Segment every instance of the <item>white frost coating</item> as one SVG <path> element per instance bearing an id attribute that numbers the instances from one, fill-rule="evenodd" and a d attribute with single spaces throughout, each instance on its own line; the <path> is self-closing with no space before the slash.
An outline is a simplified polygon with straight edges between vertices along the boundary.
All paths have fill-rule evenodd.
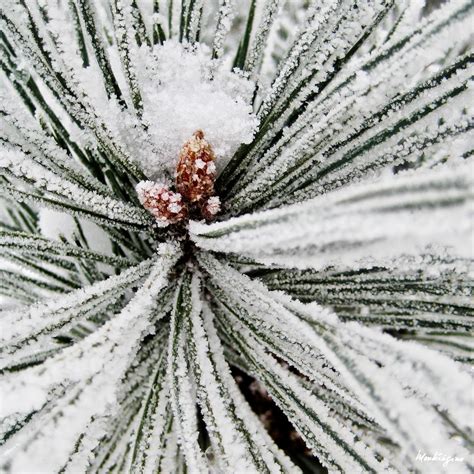
<path id="1" fill-rule="evenodd" d="M 142 447 L 142 452 L 140 453 L 145 459 L 143 471 L 144 473 L 156 470 L 158 461 L 165 456 L 164 450 L 169 442 L 169 433 L 165 432 L 167 422 L 170 417 L 169 398 L 169 387 L 166 385 L 160 394 L 159 400 L 155 407 L 155 410 L 148 416 L 151 418 L 149 432 L 146 441 L 146 446 Z M 156 392 L 155 388 L 152 384 L 152 390 Z"/>
<path id="2" fill-rule="evenodd" d="M 170 331 L 168 353 L 168 367 L 167 371 L 170 387 L 170 399 L 177 431 L 178 441 L 184 452 L 187 467 L 192 474 L 198 474 L 209 471 L 208 462 L 198 442 L 199 434 L 197 420 L 197 398 L 194 379 L 189 366 L 186 351 L 186 339 L 185 326 L 187 318 L 191 316 L 192 312 L 201 312 L 202 301 L 191 301 L 188 273 L 181 280 L 180 286 L 176 289 L 175 301 L 170 324 Z"/>
<path id="3" fill-rule="evenodd" d="M 230 31 L 235 14 L 235 0 L 220 0 L 219 5 L 219 10 L 217 22 L 213 42 L 213 50 L 216 57 L 219 58 L 223 55 L 224 51 L 224 42 L 228 33 Z"/>
<path id="4" fill-rule="evenodd" d="M 65 329 L 67 327 L 80 322 L 102 311 L 105 304 L 110 303 L 143 277 L 150 271 L 153 261 L 149 260 L 124 271 L 118 276 L 112 276 L 91 286 L 79 289 L 60 298 L 56 298 L 30 306 L 27 310 L 23 309 L 17 311 L 3 312 L 2 317 L 2 332 L 0 336 L 0 349 L 2 353 L 0 357 L 0 365 L 3 366 L 14 361 L 9 358 L 20 355 L 33 355 L 55 344 L 51 342 L 52 334 Z"/>
<path id="5" fill-rule="evenodd" d="M 148 62 L 147 79 L 143 86 L 144 118 L 149 125 L 149 133 L 156 147 L 157 155 L 141 155 L 136 158 L 152 177 L 163 165 L 173 173 L 178 159 L 179 152 L 182 146 L 196 130 L 201 129 L 216 153 L 218 170 L 222 168 L 241 143 L 251 143 L 257 124 L 257 120 L 248 102 L 253 89 L 253 84 L 241 75 L 227 71 L 217 62 L 210 59 L 210 51 L 205 45 L 197 44 L 194 48 L 169 40 L 162 46 L 156 47 L 154 56 L 146 58 Z"/>
<path id="6" fill-rule="evenodd" d="M 335 153 L 345 149 L 351 151 L 380 129 L 386 130 L 392 120 L 406 119 L 413 111 L 413 105 L 418 109 L 422 109 L 427 100 L 434 101 L 450 85 L 459 86 L 462 77 L 450 77 L 445 85 L 433 83 L 423 95 L 404 96 L 403 92 L 413 91 L 426 81 L 431 82 L 434 75 L 458 62 L 457 56 L 469 40 L 472 20 L 466 7 L 467 2 L 459 1 L 446 3 L 430 17 L 417 25 L 416 35 L 411 30 L 400 45 L 394 39 L 356 60 L 353 58 L 315 98 L 306 105 L 304 96 L 318 89 L 310 84 L 304 87 L 301 98 L 295 98 L 266 132 L 266 138 L 259 141 L 249 152 L 245 159 L 245 175 L 234 187 L 240 190 L 240 196 L 233 196 L 227 204 L 227 209 L 241 211 L 243 205 L 270 191 L 273 196 L 271 208 L 288 199 L 288 190 L 302 185 L 309 176 L 318 174 L 334 161 Z M 449 99 L 449 107 L 434 108 L 427 116 L 422 115 L 410 125 L 386 136 L 378 146 L 384 154 L 369 148 L 355 158 L 332 170 L 323 180 L 317 179 L 312 187 L 307 187 L 297 196 L 290 194 L 293 202 L 310 197 L 347 182 L 349 178 L 354 181 L 378 168 L 406 160 L 409 151 L 408 161 L 416 161 L 417 155 L 422 155 L 427 142 L 443 130 L 441 123 L 450 122 L 464 110 Z M 445 133 L 437 140 L 448 156 L 452 153 L 451 140 L 462 131 Z M 268 149 L 261 148 L 284 127 L 291 112 L 298 112 L 298 117 L 290 126 L 283 128 L 282 137 Z M 375 120 L 357 140 L 346 142 L 369 118 Z M 398 105 L 393 108 L 387 108 L 380 118 L 379 113 L 393 101 Z M 289 169 L 294 170 L 277 184 L 274 183 Z M 467 95 L 461 101 L 466 106 L 473 102 Z M 467 111 L 458 124 L 462 124 L 471 114 Z M 447 49 L 454 51 L 453 56 L 446 60 Z M 429 133 L 424 132 L 427 122 L 431 122 Z M 417 147 L 413 147 L 413 141 L 418 141 Z M 334 35 L 330 39 L 339 42 Z M 324 2 L 325 9 L 330 2 Z M 300 163 L 294 171 L 295 163 Z"/>
<path id="7" fill-rule="evenodd" d="M 451 332 L 455 329 L 461 331 L 468 331 L 473 325 L 472 318 L 465 313 L 474 309 L 474 303 L 471 297 L 472 278 L 469 274 L 473 261 L 451 258 L 446 253 L 435 255 L 418 255 L 407 258 L 398 258 L 382 268 L 365 268 L 350 274 L 332 268 L 322 272 L 311 270 L 278 270 L 261 278 L 269 289 L 283 291 L 303 301 L 316 301 L 321 304 L 332 306 L 343 320 L 356 320 L 363 324 L 375 325 L 389 329 L 416 329 L 418 334 L 426 334 L 433 329 Z M 463 347 L 448 345 L 445 350 L 451 347 L 461 355 L 457 350 Z"/>
<path id="8" fill-rule="evenodd" d="M 160 255 L 150 275 L 127 306 L 115 317 L 91 335 L 43 363 L 40 367 L 34 367 L 24 370 L 18 375 L 12 374 L 3 378 L 0 385 L 3 396 L 1 407 L 2 417 L 17 413 L 27 413 L 31 410 L 40 409 L 50 398 L 52 388 L 71 383 L 77 388 L 67 395 L 73 397 L 77 392 L 77 397 L 63 408 L 64 416 L 59 423 L 54 419 L 49 419 L 47 411 L 36 415 L 52 426 L 42 426 L 48 433 L 48 437 L 40 436 L 32 443 L 28 438 L 28 431 L 19 433 L 11 438 L 2 448 L 0 455 L 12 457 L 12 472 L 26 472 L 33 464 L 38 471 L 55 472 L 62 466 L 73 449 L 78 437 L 85 431 L 91 417 L 99 416 L 116 407 L 116 386 L 125 373 L 139 349 L 141 338 L 154 331 L 150 321 L 156 303 L 155 299 L 160 290 L 166 285 L 168 273 L 179 254 L 174 245 L 162 244 L 159 250 Z M 50 442 L 54 442 L 54 451 L 49 450 Z M 59 411 L 64 402 L 57 405 Z M 101 434 L 98 429 L 97 436 Z"/>
<path id="9" fill-rule="evenodd" d="M 228 400 L 223 392 L 211 361 L 211 356 L 207 335 L 202 326 L 201 311 L 192 311 L 190 315 L 191 336 L 190 351 L 193 356 L 196 367 L 195 373 L 198 386 L 198 395 L 201 399 L 201 409 L 207 425 L 210 429 L 210 438 L 214 445 L 218 460 L 223 463 L 222 467 L 235 473 L 239 466 L 243 471 L 251 473 L 258 472 L 252 464 L 251 458 L 242 438 L 230 416 Z M 194 307 L 201 309 L 200 296 L 200 277 L 194 274 L 191 284 L 191 301 Z"/>
<path id="10" fill-rule="evenodd" d="M 253 460 L 252 455 L 252 447 L 255 451 L 254 441 L 249 433 L 246 440 L 244 433 L 248 432 L 234 400 L 229 395 L 229 381 L 224 382 L 224 378 L 228 377 L 229 369 L 225 361 L 220 345 L 215 340 L 212 348 L 210 338 L 204 326 L 202 315 L 196 311 L 192 311 L 190 321 L 191 330 L 190 352 L 195 362 L 195 372 L 201 404 L 201 408 L 218 461 L 226 472 L 235 472 L 258 473 L 263 459 Z M 200 276 L 195 274 L 191 284 L 191 300 L 194 306 L 200 307 Z M 279 470 L 267 453 L 266 465 L 276 471 Z"/>
<path id="11" fill-rule="evenodd" d="M 57 174 L 31 160 L 23 153 L 16 150 L 4 148 L 0 157 L 0 168 L 6 168 L 14 175 L 19 178 L 33 181 L 37 188 L 53 195 L 53 196 L 62 198 L 66 204 L 77 203 L 81 203 L 83 207 L 111 219 L 122 220 L 135 223 L 147 223 L 147 217 L 144 210 L 132 204 L 92 191 L 65 178 L 57 175 Z"/>
<path id="12" fill-rule="evenodd" d="M 470 428 L 472 380 L 465 367 L 415 345 L 397 341 L 373 328 L 410 329 L 399 336 L 427 341 L 466 362 L 472 358 L 472 343 L 465 340 L 472 325 L 472 275 L 469 271 L 472 169 L 451 169 L 458 158 L 472 155 L 472 59 L 466 46 L 472 38 L 473 0 L 447 0 L 430 16 L 431 1 L 413 0 L 0 0 L 1 57 L 0 86 L 0 166 L 10 182 L 0 182 L 10 213 L 0 231 L 1 258 L 9 263 L 0 273 L 0 289 L 21 304 L 1 314 L 0 349 L 3 360 L 0 409 L 8 416 L 0 422 L 0 445 L 13 427 L 19 428 L 1 449 L 0 470 L 16 472 L 197 472 L 297 472 L 297 468 L 279 451 L 234 381 L 229 363 L 257 377 L 331 471 L 464 472 L 467 464 L 416 463 L 417 451 L 442 451 L 469 459 L 453 427 Z M 235 215 L 244 217 L 210 226 L 191 223 L 195 240 L 205 249 L 236 253 L 213 257 L 191 245 L 203 276 L 203 296 L 194 281 L 188 304 L 170 319 L 159 320 L 170 309 L 169 289 L 159 291 L 168 260 L 142 284 L 155 262 L 147 261 L 130 269 L 129 258 L 96 254 L 97 236 L 88 249 L 42 238 L 37 234 L 37 205 L 49 206 L 80 218 L 87 214 L 94 222 L 136 231 L 153 223 L 142 206 L 135 207 L 130 183 L 174 173 L 180 147 L 199 126 L 215 148 L 221 180 L 216 185 L 223 205 L 219 220 Z M 151 233 L 129 234 L 110 228 L 107 237 L 121 245 L 127 256 L 146 258 Z M 39 229 L 49 238 L 73 231 L 72 219 L 51 224 L 58 214 L 41 211 Z M 119 275 L 76 291 L 76 285 L 102 277 L 85 258 L 128 268 Z M 223 70 L 231 65 L 238 49 L 252 81 Z M 199 442 L 198 404 L 212 445 L 205 453 Z M 219 262 L 231 262 L 244 271 L 259 269 L 260 284 Z M 240 143 L 248 143 L 232 168 L 221 169 Z M 385 176 L 401 165 L 419 169 L 394 180 Z M 252 3 L 255 7 L 248 46 L 242 36 Z M 302 304 L 276 292 L 269 292 L 264 285 L 319 304 Z M 198 40 L 214 48 L 176 44 L 181 31 L 191 44 Z M 180 212 L 179 202 L 163 195 L 167 212 Z M 216 195 L 204 210 L 210 217 L 220 206 Z M 254 111 L 263 126 L 252 143 L 257 121 L 251 110 L 255 83 Z M 21 214 L 23 199 L 33 200 L 33 213 Z M 324 305 L 333 306 L 349 324 L 342 324 Z M 22 306 L 52 292 L 57 298 Z M 353 187 L 355 182 L 376 177 L 380 181 Z M 156 37 L 158 22 L 170 43 Z M 313 267 L 318 270 L 289 270 L 283 266 Z M 376 27 L 374 22 L 381 12 L 388 13 Z M 64 266 L 54 263 L 67 254 Z M 281 265 L 269 268 L 254 261 Z"/>
<path id="13" fill-rule="evenodd" d="M 471 256 L 468 241 L 472 224 L 472 192 L 473 180 L 471 164 L 463 161 L 455 166 L 440 166 L 433 170 L 421 170 L 380 178 L 375 182 L 349 186 L 304 203 L 252 214 L 209 225 L 196 222 L 190 222 L 190 231 L 193 239 L 201 248 L 246 256 L 263 263 L 272 263 L 293 268 L 309 268 L 322 269 L 335 264 L 342 268 L 377 265 L 398 256 L 422 254 L 429 246 L 448 247 L 457 255 Z"/>
<path id="14" fill-rule="evenodd" d="M 264 50 L 268 37 L 278 11 L 283 3 L 281 0 L 268 0 L 265 2 L 257 2 L 256 15 L 260 20 L 258 26 L 252 30 L 253 34 L 251 40 L 251 47 L 248 53 L 245 66 L 246 70 L 252 71 L 254 74 L 257 73 L 261 66 Z"/>
<path id="15" fill-rule="evenodd" d="M 253 454 L 257 449 L 267 465 L 270 466 L 278 472 L 280 467 L 287 472 L 297 473 L 299 470 L 277 445 L 276 445 L 263 426 L 255 413 L 248 404 L 231 374 L 230 368 L 225 358 L 223 348 L 213 321 L 214 316 L 207 305 L 203 305 L 203 310 L 202 314 L 203 326 L 207 333 L 210 347 L 214 355 L 214 362 L 224 387 L 235 406 L 235 414 L 242 419 L 246 429 L 251 437 L 254 444 L 252 447 Z M 278 465 L 275 465 L 275 460 Z"/>
<path id="16" fill-rule="evenodd" d="M 325 465 L 336 472 L 360 472 L 363 466 L 369 466 L 377 471 L 382 471 L 386 463 L 378 464 L 374 455 L 362 442 L 356 442 L 349 430 L 330 414 L 327 406 L 322 403 L 302 385 L 300 380 L 283 367 L 261 347 L 260 341 L 255 340 L 250 332 L 246 331 L 241 323 L 235 319 L 230 319 L 224 323 L 245 348 L 243 352 L 245 359 L 250 352 L 252 356 L 247 359 L 252 370 L 258 374 L 258 378 L 263 382 L 278 405 L 296 422 L 296 426 L 306 443 Z M 348 445 L 352 447 L 351 451 L 347 449 Z M 296 398 L 299 403 L 293 403 Z"/>
<path id="17" fill-rule="evenodd" d="M 341 381 L 350 386 L 378 421 L 389 429 L 390 434 L 403 448 L 402 457 L 407 455 L 406 462 L 411 464 L 418 448 L 427 452 L 438 449 L 441 442 L 448 451 L 462 457 L 467 457 L 466 450 L 455 441 L 450 441 L 444 425 L 432 407 L 431 402 L 444 409 L 462 426 L 469 424 L 471 376 L 458 364 L 419 345 L 400 342 L 387 335 L 382 335 L 376 330 L 365 328 L 353 323 L 349 324 L 340 323 L 334 314 L 316 304 L 305 305 L 291 299 L 282 293 L 270 292 L 260 283 L 251 280 L 207 255 L 201 255 L 200 261 L 216 285 L 224 290 L 224 299 L 231 309 L 240 305 L 261 322 L 253 325 L 258 327 L 271 323 L 276 327 L 283 325 L 288 334 L 298 333 L 300 341 L 320 351 L 331 365 L 341 374 Z M 259 343 L 251 341 L 255 336 L 244 328 L 247 316 L 238 319 L 234 316 L 223 325 L 235 334 L 254 356 L 251 362 L 261 364 L 261 376 L 268 377 L 277 364 L 267 361 Z M 315 408 L 314 401 L 301 393 L 301 398 Z M 284 371 L 279 368 L 277 380 L 283 380 L 291 375 L 283 376 Z M 445 388 L 439 390 L 440 380 L 444 380 Z M 336 433 L 344 437 L 343 431 L 336 428 Z M 293 384 L 294 390 L 301 391 Z"/>

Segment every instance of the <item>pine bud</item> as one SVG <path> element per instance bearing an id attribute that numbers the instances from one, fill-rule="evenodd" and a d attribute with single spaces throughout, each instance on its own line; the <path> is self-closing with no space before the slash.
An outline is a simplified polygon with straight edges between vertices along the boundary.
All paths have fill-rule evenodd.
<path id="1" fill-rule="evenodd" d="M 204 138 L 204 134 L 200 129 L 194 133 L 192 138 L 183 145 L 179 158 L 176 175 L 176 181 L 177 189 L 187 202 L 202 204 L 214 193 L 214 183 L 216 175 L 216 169 L 214 161 L 215 156 L 211 146 Z"/>
<path id="2" fill-rule="evenodd" d="M 201 210 L 203 217 L 207 220 L 212 220 L 218 212 L 219 212 L 221 208 L 220 204 L 220 200 L 218 196 L 213 196 L 208 199 L 207 200 L 201 208 Z"/>
<path id="3" fill-rule="evenodd" d="M 186 218 L 188 214 L 188 210 L 186 205 L 183 201 L 181 194 L 171 191 L 166 184 L 149 181 L 142 181 L 135 186 L 137 194 L 142 205 L 154 216 L 159 227 L 166 227 L 170 224 L 176 223 Z"/>

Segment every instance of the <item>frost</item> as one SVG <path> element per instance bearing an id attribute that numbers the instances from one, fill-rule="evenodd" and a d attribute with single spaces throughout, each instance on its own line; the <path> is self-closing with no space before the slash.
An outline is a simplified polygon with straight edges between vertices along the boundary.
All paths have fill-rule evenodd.
<path id="1" fill-rule="evenodd" d="M 173 174 L 180 150 L 187 139 L 198 129 L 203 130 L 209 142 L 215 150 L 218 170 L 222 169 L 241 143 L 248 143 L 252 140 L 258 122 L 249 103 L 254 84 L 240 74 L 226 71 L 217 61 L 210 60 L 210 49 L 201 43 L 194 46 L 184 45 L 170 39 L 163 45 L 155 48 L 153 57 L 147 57 L 148 77 L 143 89 L 144 112 L 142 117 L 149 125 L 149 132 L 156 147 L 157 155 L 141 155 L 136 158 L 153 178 L 162 164 Z"/>
<path id="2" fill-rule="evenodd" d="M 471 191 L 473 183 L 470 163 L 460 160 L 448 166 L 402 173 L 396 176 L 391 175 L 360 184 L 354 184 L 302 203 L 258 213 L 248 214 L 222 222 L 208 225 L 191 221 L 190 229 L 194 242 L 203 249 L 240 254 L 261 263 L 280 265 L 290 268 L 312 268 L 320 270 L 333 266 L 339 269 L 377 266 L 397 257 L 418 255 L 429 251 L 442 254 L 446 246 L 453 255 L 469 258 L 470 252 L 465 243 L 472 231 L 472 198 Z M 441 186 L 443 193 L 437 192 Z"/>
<path id="3" fill-rule="evenodd" d="M 0 10 L 0 199 L 0 297 L 2 328 L 0 332 L 0 470 L 7 472 L 84 472 L 299 473 L 299 469 L 265 430 L 274 410 L 257 414 L 233 368 L 253 377 L 261 392 L 287 417 L 295 434 L 330 472 L 470 472 L 471 464 L 419 464 L 416 453 L 442 451 L 467 460 L 472 421 L 473 280 L 472 235 L 473 209 L 472 145 L 473 141 L 472 0 L 449 0 L 434 9 L 424 0 L 212 0 L 2 0 Z M 297 460 L 308 472 L 316 466 L 307 452 Z"/>
<path id="4" fill-rule="evenodd" d="M 22 372 L 20 377 L 1 379 L 3 397 L 1 409 L 4 416 L 16 416 L 49 406 L 52 401 L 56 402 L 53 413 L 65 411 L 57 423 L 47 411 L 40 414 L 29 427 L 29 431 L 37 429 L 36 425 L 42 418 L 49 432 L 49 437 L 39 436 L 35 443 L 30 443 L 28 437 L 31 433 L 26 430 L 2 447 L 3 455 L 10 457 L 14 454 L 13 471 L 23 471 L 33 464 L 37 469 L 55 473 L 66 461 L 81 433 L 86 431 L 91 418 L 112 413 L 117 409 L 118 388 L 128 368 L 140 349 L 140 341 L 147 335 L 155 333 L 152 321 L 157 296 L 166 284 L 169 271 L 179 255 L 175 246 L 163 243 L 158 250 L 159 256 L 155 262 L 147 279 L 132 299 L 114 318 L 81 342 L 58 353 L 39 368 L 32 367 Z M 56 445 L 53 456 L 45 447 L 51 439 L 55 439 Z M 96 442 L 102 435 L 101 429 L 87 433 Z M 99 291 L 104 290 L 110 283 L 104 281 Z M 72 297 L 80 299 L 86 296 L 83 292 Z M 37 308 L 39 312 L 46 310 L 45 306 Z M 59 306 L 54 301 L 51 306 Z M 88 456 L 86 450 L 82 455 Z"/>
<path id="5" fill-rule="evenodd" d="M 221 209 L 221 205 L 220 200 L 218 196 L 213 196 L 208 199 L 206 205 L 206 211 L 207 215 L 213 216 L 217 214 L 220 210 Z"/>
<path id="6" fill-rule="evenodd" d="M 373 452 L 361 442 L 355 444 L 349 433 L 319 403 L 290 372 L 283 369 L 261 346 L 270 345 L 275 353 L 310 378 L 315 373 L 328 377 L 328 381 L 317 380 L 324 387 L 323 392 L 329 390 L 343 402 L 348 389 L 352 400 L 348 406 L 340 406 L 341 414 L 358 400 L 362 402 L 363 411 L 368 409 L 371 414 L 370 424 L 385 426 L 403 449 L 401 456 L 407 456 L 406 463 L 412 463 L 418 449 L 436 450 L 439 443 L 445 443 L 446 448 L 462 457 L 467 455 L 467 451 L 455 441 L 440 441 L 446 437 L 446 428 L 439 417 L 430 411 L 430 402 L 445 408 L 464 428 L 470 424 L 468 412 L 471 408 L 469 390 L 472 380 L 468 372 L 456 363 L 417 344 L 405 344 L 375 330 L 363 327 L 355 323 L 342 324 L 331 311 L 316 304 L 306 305 L 293 300 L 283 293 L 270 293 L 265 286 L 246 277 L 208 254 L 203 254 L 199 259 L 212 281 L 211 290 L 218 301 L 219 316 L 224 319 L 222 327 L 227 337 L 239 344 L 244 358 L 259 376 L 282 409 L 298 419 L 298 426 L 305 439 L 329 467 L 336 460 L 343 472 L 354 469 L 357 462 L 374 463 Z M 327 457 L 327 449 L 336 451 L 346 443 L 350 443 L 359 456 L 347 452 Z M 314 436 L 321 428 L 325 441 L 322 446 L 314 442 Z M 386 465 L 375 467 L 376 472 L 388 469 Z M 337 386 L 329 383 L 336 373 Z M 451 380 L 441 389 L 441 380 Z M 298 414 L 298 406 L 305 406 L 304 412 Z M 314 367 L 322 361 L 324 369 Z M 408 409 L 411 417 L 405 416 Z M 281 390 L 282 383 L 287 390 Z"/>

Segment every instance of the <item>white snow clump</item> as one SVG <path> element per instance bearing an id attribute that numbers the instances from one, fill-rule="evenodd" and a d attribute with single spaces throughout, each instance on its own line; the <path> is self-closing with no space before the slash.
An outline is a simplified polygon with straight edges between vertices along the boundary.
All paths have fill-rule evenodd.
<path id="1" fill-rule="evenodd" d="M 173 174 L 181 147 L 192 135 L 196 130 L 201 129 L 216 153 L 218 171 L 222 170 L 226 163 L 241 144 L 251 143 L 258 123 L 250 102 L 255 85 L 241 73 L 228 71 L 221 63 L 211 58 L 210 48 L 203 44 L 187 45 L 170 40 L 156 48 L 151 65 L 148 57 L 147 78 L 144 84 L 143 103 L 143 120 L 149 125 L 148 132 L 156 150 L 154 155 L 144 154 L 137 158 L 151 178 L 156 177 L 156 173 L 164 166 Z"/>

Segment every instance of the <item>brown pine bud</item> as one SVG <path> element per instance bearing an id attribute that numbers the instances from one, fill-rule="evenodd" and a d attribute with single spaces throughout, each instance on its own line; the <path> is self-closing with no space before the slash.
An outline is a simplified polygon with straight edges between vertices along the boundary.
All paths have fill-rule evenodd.
<path id="1" fill-rule="evenodd" d="M 203 217 L 207 220 L 212 220 L 215 216 L 220 210 L 221 209 L 220 200 L 218 196 L 212 196 L 205 201 L 201 207 L 201 212 Z"/>
<path id="2" fill-rule="evenodd" d="M 171 191 L 166 184 L 149 181 L 142 181 L 136 185 L 137 194 L 142 205 L 154 216 L 159 227 L 165 227 L 170 224 L 174 224 L 183 220 L 187 217 L 188 213 L 187 205 L 183 201 L 181 194 Z"/>
<path id="3" fill-rule="evenodd" d="M 179 192 L 188 202 L 201 204 L 214 193 L 214 183 L 216 175 L 216 169 L 214 161 L 215 156 L 211 146 L 204 138 L 204 134 L 200 129 L 194 133 L 192 138 L 185 143 L 180 153 L 176 176 L 176 185 Z"/>

